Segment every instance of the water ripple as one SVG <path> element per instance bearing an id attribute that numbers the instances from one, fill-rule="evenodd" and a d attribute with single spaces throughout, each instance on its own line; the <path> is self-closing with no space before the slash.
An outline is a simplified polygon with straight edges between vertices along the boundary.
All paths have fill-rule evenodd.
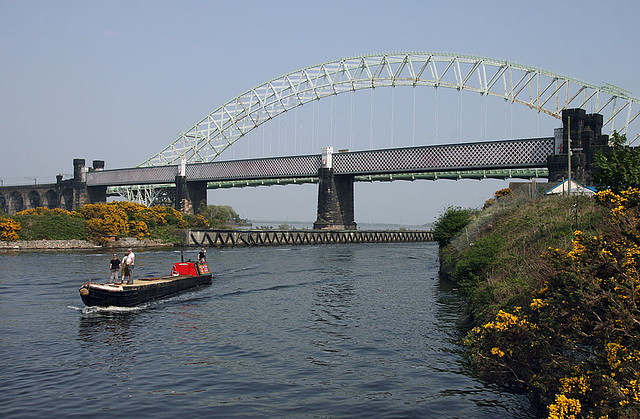
<path id="1" fill-rule="evenodd" d="M 5 365 L 0 371 L 0 407 L 4 417 L 131 416 L 314 417 L 536 417 L 525 395 L 510 393 L 481 382 L 469 374 L 457 343 L 463 334 L 464 304 L 448 285 L 438 280 L 437 245 L 431 242 L 381 245 L 340 245 L 210 250 L 207 255 L 214 272 L 213 285 L 134 308 L 88 308 L 81 305 L 77 289 L 88 278 L 104 278 L 107 255 L 99 252 L 30 253 L 17 257 L 0 255 L 4 270 L 0 279 L 0 353 Z M 138 272 L 162 272 L 180 254 L 174 250 L 137 252 Z M 26 264 L 32 268 L 26 274 L 22 268 Z"/>

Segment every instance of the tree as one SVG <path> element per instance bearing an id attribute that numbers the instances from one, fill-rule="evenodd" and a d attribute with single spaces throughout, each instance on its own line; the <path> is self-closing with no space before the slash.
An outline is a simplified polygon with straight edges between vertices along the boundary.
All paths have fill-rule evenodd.
<path id="1" fill-rule="evenodd" d="M 626 136 L 614 132 L 612 142 L 614 147 L 607 155 L 599 151 L 594 157 L 594 162 L 596 170 L 593 176 L 594 185 L 599 190 L 605 190 L 610 189 L 615 192 L 620 192 L 631 187 L 636 187 L 640 186 L 640 149 L 623 146 L 626 141 Z"/>
<path id="2" fill-rule="evenodd" d="M 466 226 L 470 222 L 472 214 L 476 211 L 469 209 L 463 209 L 460 207 L 453 207 L 449 206 L 444 213 L 439 216 L 434 225 L 434 240 L 438 242 L 440 248 L 446 246 L 454 236 Z"/>
<path id="3" fill-rule="evenodd" d="M 209 224 L 211 228 L 222 228 L 227 224 L 242 224 L 247 222 L 239 216 L 231 206 L 218 206 L 212 205 L 206 206 L 204 203 L 199 207 L 198 212 Z"/>

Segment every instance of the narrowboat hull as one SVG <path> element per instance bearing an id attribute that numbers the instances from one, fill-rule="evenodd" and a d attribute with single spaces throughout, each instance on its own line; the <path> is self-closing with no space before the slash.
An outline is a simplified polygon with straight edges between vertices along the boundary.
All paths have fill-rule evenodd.
<path id="1" fill-rule="evenodd" d="M 87 282 L 81 286 L 80 291 L 81 298 L 85 305 L 106 307 L 110 306 L 131 307 L 147 302 L 170 296 L 211 283 L 213 279 L 208 267 L 198 266 L 194 274 L 177 274 L 183 272 L 172 271 L 172 275 L 154 278 L 135 279 L 133 284 L 106 283 L 102 284 Z"/>

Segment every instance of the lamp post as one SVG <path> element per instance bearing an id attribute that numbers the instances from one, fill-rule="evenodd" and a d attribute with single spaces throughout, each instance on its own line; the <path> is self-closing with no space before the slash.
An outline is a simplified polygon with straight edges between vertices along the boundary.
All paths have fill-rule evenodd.
<path id="1" fill-rule="evenodd" d="M 568 115 L 567 119 L 568 131 L 567 147 L 568 165 L 567 187 L 567 196 L 570 196 L 571 184 L 571 153 L 572 155 L 571 146 L 571 139 L 570 118 Z"/>

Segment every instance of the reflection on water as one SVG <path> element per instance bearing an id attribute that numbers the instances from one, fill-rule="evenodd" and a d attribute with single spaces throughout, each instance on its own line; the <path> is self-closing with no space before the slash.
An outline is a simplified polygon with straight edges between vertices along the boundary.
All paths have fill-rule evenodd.
<path id="1" fill-rule="evenodd" d="M 92 307 L 92 308 L 83 309 L 82 315 L 79 320 L 78 338 L 82 341 L 90 344 L 101 343 L 108 345 L 126 346 L 131 343 L 131 324 L 133 318 L 140 309 L 126 310 L 124 308 L 106 309 Z"/>
<path id="2" fill-rule="evenodd" d="M 109 376 L 121 383 L 130 381 L 132 377 L 132 367 L 136 359 L 136 355 L 133 349 L 134 333 L 131 328 L 131 324 L 139 309 L 132 310 L 121 308 L 105 309 L 92 307 L 82 309 L 82 314 L 79 320 L 78 339 L 80 350 L 86 355 L 80 359 L 77 365 L 80 368 L 90 369 L 93 374 L 98 370 L 102 370 Z"/>

